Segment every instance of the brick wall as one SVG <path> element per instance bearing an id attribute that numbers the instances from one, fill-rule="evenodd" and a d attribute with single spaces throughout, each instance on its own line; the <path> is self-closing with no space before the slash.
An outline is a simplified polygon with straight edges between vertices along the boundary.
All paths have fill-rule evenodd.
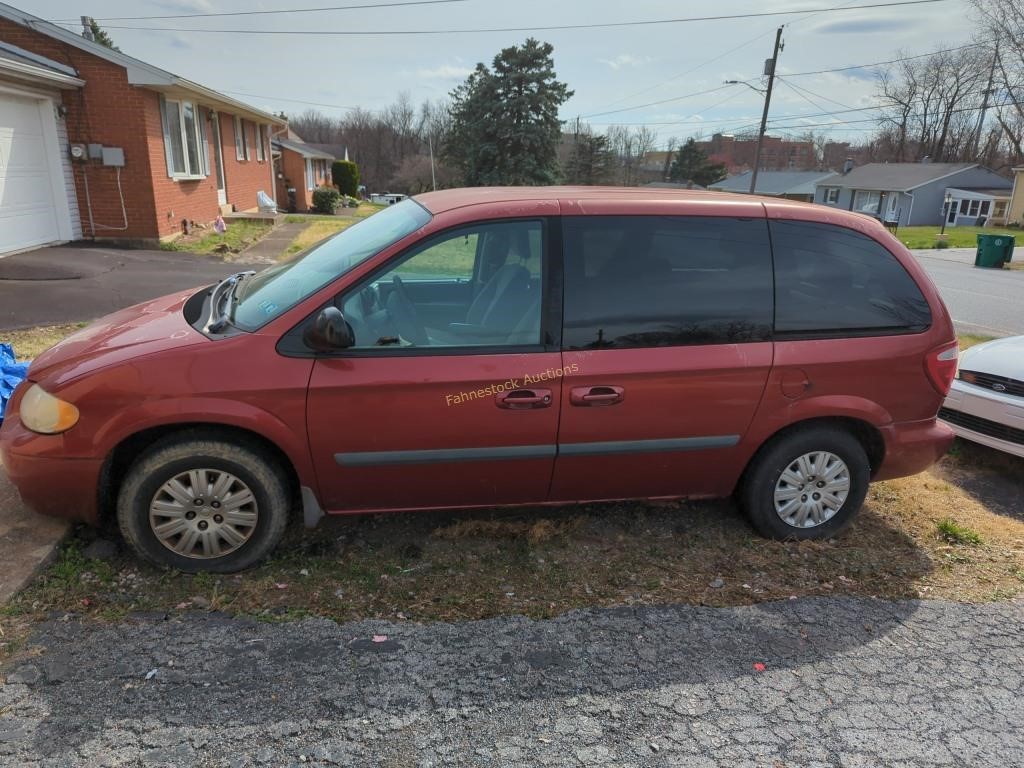
<path id="1" fill-rule="evenodd" d="M 314 190 L 308 190 L 305 173 L 305 158 L 293 150 L 282 148 L 282 169 L 285 178 L 277 180 L 278 188 L 278 204 L 283 210 L 287 209 L 288 200 L 286 191 L 287 187 L 294 187 L 296 191 L 296 211 L 305 212 L 312 210 L 313 206 L 312 196 Z M 315 186 L 329 186 L 333 184 L 331 176 L 331 161 L 324 161 L 324 168 L 314 169 L 316 175 Z"/>
<path id="2" fill-rule="evenodd" d="M 257 158 L 256 144 L 258 135 L 255 123 L 247 120 L 240 121 L 248 139 L 249 151 L 249 160 L 238 160 L 236 156 L 234 128 L 234 116 L 227 113 L 221 113 L 220 118 L 228 203 L 233 205 L 237 211 L 249 211 L 258 208 L 257 193 L 260 189 L 273 198 L 274 182 L 267 127 L 264 128 L 264 159 L 260 162 Z"/>
<path id="3" fill-rule="evenodd" d="M 143 106 L 147 91 L 128 85 L 125 69 L 76 48 L 0 18 L 0 39 L 12 44 L 73 67 L 86 82 L 85 88 L 62 91 L 62 101 L 69 111 L 65 120 L 69 142 L 74 143 L 96 143 L 124 148 L 125 164 L 120 174 L 128 222 L 128 229 L 106 229 L 102 227 L 122 227 L 124 222 L 115 168 L 101 166 L 97 160 L 75 164 L 74 174 L 84 237 L 91 237 L 88 199 L 91 204 L 96 237 L 148 238 L 155 237 L 153 191 L 150 179 L 147 139 L 143 124 Z M 84 189 L 88 183 L 88 198 Z"/>
<path id="4" fill-rule="evenodd" d="M 116 168 L 102 166 L 97 160 L 74 164 L 74 173 L 84 237 L 150 240 L 169 237 L 181 232 L 183 219 L 208 224 L 219 214 L 211 116 L 211 112 L 199 102 L 202 133 L 210 164 L 210 176 L 197 180 L 174 180 L 168 176 L 158 92 L 128 84 L 126 69 L 75 47 L 0 18 L 0 39 L 73 67 L 86 84 L 82 89 L 62 91 L 62 100 L 68 111 L 66 121 L 68 140 L 73 143 L 95 143 L 124 149 L 125 165 L 119 172 L 128 224 L 125 229 Z M 232 114 L 219 113 L 228 203 L 240 211 L 256 210 L 259 189 L 273 195 L 273 178 L 269 144 L 264 128 L 264 161 L 257 161 L 256 145 L 258 134 L 255 122 L 243 120 L 250 150 L 248 160 L 236 160 Z M 95 227 L 90 227 L 89 202 Z"/>

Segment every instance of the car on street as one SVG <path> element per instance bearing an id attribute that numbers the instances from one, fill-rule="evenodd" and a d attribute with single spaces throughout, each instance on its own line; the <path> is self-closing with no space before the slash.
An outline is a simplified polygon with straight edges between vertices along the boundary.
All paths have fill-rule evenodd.
<path id="1" fill-rule="evenodd" d="M 938 416 L 961 438 L 1018 456 L 1024 457 L 1024 336 L 1015 336 L 982 343 L 969 348 L 961 354 L 957 374 Z"/>
<path id="2" fill-rule="evenodd" d="M 649 498 L 735 496 L 757 531 L 772 538 L 830 538 L 849 524 L 865 498 L 869 482 L 917 473 L 944 455 L 954 435 L 936 416 L 956 371 L 957 345 L 951 319 L 930 279 L 903 245 L 869 216 L 785 200 L 693 191 L 584 187 L 447 189 L 398 202 L 284 264 L 123 309 L 74 334 L 37 358 L 11 400 L 0 434 L 2 463 L 25 501 L 39 512 L 96 523 L 116 518 L 127 541 L 144 559 L 187 571 L 236 571 L 260 561 L 276 546 L 295 508 L 311 526 L 325 515 Z"/>

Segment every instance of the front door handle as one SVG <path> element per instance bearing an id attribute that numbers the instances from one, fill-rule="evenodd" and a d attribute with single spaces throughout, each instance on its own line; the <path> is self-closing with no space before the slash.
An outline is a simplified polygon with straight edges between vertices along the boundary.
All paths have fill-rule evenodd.
<path id="1" fill-rule="evenodd" d="M 519 410 L 546 408 L 551 406 L 552 402 L 551 389 L 518 389 L 496 394 L 496 405 L 500 408 Z"/>
<path id="2" fill-rule="evenodd" d="M 624 401 L 624 387 L 600 385 L 587 387 L 573 387 L 570 392 L 570 403 L 575 406 L 590 407 L 614 405 Z"/>

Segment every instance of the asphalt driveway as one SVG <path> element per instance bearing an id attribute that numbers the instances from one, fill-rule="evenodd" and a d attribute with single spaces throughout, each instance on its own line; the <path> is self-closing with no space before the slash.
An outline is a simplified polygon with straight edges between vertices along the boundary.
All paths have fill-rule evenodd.
<path id="1" fill-rule="evenodd" d="M 0 259 L 0 331 L 39 326 L 92 320 L 130 305 L 176 291 L 208 284 L 224 276 L 248 268 L 236 263 L 226 264 L 212 257 L 199 257 L 180 252 L 137 250 L 121 250 L 95 247 L 61 246 L 16 255 Z"/>
<path id="2" fill-rule="evenodd" d="M 31 642 L 39 648 L 10 672 L 0 694 L 0 764 L 24 766 L 121 765 L 201 766 L 683 766 L 867 768 L 871 766 L 1018 766 L 1024 764 L 1024 675 L 1020 639 L 1024 634 L 1024 602 L 967 604 L 840 598 L 805 598 L 738 608 L 644 607 L 580 611 L 542 622 L 517 617 L 448 624 L 306 621 L 274 625 L 212 614 L 146 615 L 112 625 L 59 617 L 38 627 Z"/>

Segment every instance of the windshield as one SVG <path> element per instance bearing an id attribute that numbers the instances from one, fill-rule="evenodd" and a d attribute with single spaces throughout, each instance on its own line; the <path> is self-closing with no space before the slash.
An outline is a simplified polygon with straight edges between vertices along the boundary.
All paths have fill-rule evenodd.
<path id="1" fill-rule="evenodd" d="M 294 261 L 267 269 L 249 278 L 238 286 L 232 322 L 241 329 L 251 331 L 264 325 L 385 248 L 427 224 L 432 217 L 422 206 L 410 199 L 393 205 L 343 231 Z"/>

